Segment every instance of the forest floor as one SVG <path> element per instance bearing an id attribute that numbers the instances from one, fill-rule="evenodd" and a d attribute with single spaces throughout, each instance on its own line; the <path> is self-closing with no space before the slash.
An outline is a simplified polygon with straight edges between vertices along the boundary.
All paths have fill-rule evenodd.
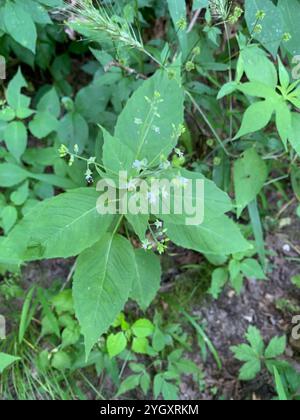
<path id="1" fill-rule="evenodd" d="M 251 399 L 269 399 L 273 397 L 272 386 L 268 384 L 268 376 L 264 373 L 255 381 L 243 383 L 237 380 L 240 364 L 233 357 L 229 347 L 242 343 L 249 325 L 255 325 L 260 329 L 266 342 L 276 335 L 287 335 L 289 342 L 285 357 L 300 371 L 300 342 L 293 342 L 291 338 L 292 317 L 300 313 L 300 291 L 291 282 L 291 278 L 299 273 L 300 251 L 300 219 L 294 217 L 295 209 L 291 209 L 291 217 L 286 226 L 268 234 L 267 242 L 270 265 L 270 273 L 267 281 L 246 280 L 243 292 L 239 296 L 231 288 L 225 288 L 219 299 L 215 301 L 204 292 L 208 288 L 212 269 L 198 254 L 176 249 L 163 261 L 164 269 L 164 279 L 160 295 L 149 310 L 150 315 L 159 307 L 172 321 L 183 325 L 191 338 L 196 334 L 177 311 L 178 305 L 186 309 L 190 315 L 196 317 L 205 328 L 205 332 L 215 346 L 223 365 L 222 371 L 218 369 L 211 354 L 204 363 L 201 357 L 199 346 L 195 344 L 194 350 L 188 356 L 204 371 L 206 389 L 200 394 L 199 388 L 190 377 L 185 377 L 181 385 L 181 400 L 206 400 L 221 398 L 238 400 Z M 25 267 L 22 274 L 22 288 L 27 289 L 34 284 L 44 287 L 50 287 L 54 280 L 64 283 L 75 261 L 52 260 L 46 262 L 32 263 Z M 1 311 L 10 320 L 9 307 L 0 302 Z M 129 312 L 138 314 L 138 310 L 131 307 Z M 19 300 L 19 310 L 23 301 Z M 17 310 L 14 304 L 12 310 Z"/>

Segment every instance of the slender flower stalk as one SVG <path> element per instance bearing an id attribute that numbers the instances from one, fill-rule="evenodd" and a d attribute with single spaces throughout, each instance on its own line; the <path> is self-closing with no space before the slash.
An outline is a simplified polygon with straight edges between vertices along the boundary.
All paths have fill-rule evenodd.
<path id="1" fill-rule="evenodd" d="M 160 64 L 147 50 L 140 35 L 135 30 L 132 25 L 115 14 L 113 8 L 104 7 L 99 1 L 96 8 L 92 0 L 76 0 L 70 3 L 66 2 L 66 7 L 64 10 L 68 12 L 69 17 L 66 23 L 71 29 L 80 30 L 88 37 L 96 40 L 100 38 L 101 36 L 106 35 L 113 41 L 119 42 L 128 48 L 138 50 L 145 54 L 159 64 Z"/>

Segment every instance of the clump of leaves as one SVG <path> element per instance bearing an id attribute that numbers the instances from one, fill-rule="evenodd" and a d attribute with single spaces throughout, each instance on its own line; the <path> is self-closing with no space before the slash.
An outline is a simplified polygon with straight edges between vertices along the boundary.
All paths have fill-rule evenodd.
<path id="1" fill-rule="evenodd" d="M 249 344 L 243 344 L 231 347 L 231 349 L 236 359 L 245 363 L 240 370 L 239 379 L 245 381 L 254 380 L 265 366 L 272 375 L 275 367 L 281 366 L 277 358 L 284 354 L 286 347 L 286 336 L 273 338 L 267 346 L 265 344 L 260 332 L 256 327 L 250 326 L 245 337 Z"/>

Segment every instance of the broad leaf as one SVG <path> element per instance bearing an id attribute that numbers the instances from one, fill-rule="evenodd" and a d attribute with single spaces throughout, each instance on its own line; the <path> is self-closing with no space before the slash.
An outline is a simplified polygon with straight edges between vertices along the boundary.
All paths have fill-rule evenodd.
<path id="1" fill-rule="evenodd" d="M 115 132 L 115 137 L 117 138 L 131 149 L 134 154 L 136 160 L 141 160 L 147 159 L 148 163 L 152 166 L 159 163 L 161 155 L 168 156 L 177 143 L 179 135 L 179 126 L 184 122 L 183 111 L 183 104 L 184 96 L 179 73 L 175 67 L 173 78 L 170 77 L 166 71 L 159 71 L 152 77 L 143 83 L 141 87 L 132 95 L 118 120 Z"/>
<path id="2" fill-rule="evenodd" d="M 9 355 L 4 353 L 0 353 L 0 373 L 3 373 L 4 369 L 5 369 L 14 363 L 20 360 L 20 358 Z"/>
<path id="3" fill-rule="evenodd" d="M 258 154 L 254 148 L 250 148 L 243 155 L 243 157 L 235 161 L 234 166 L 234 182 L 236 199 L 236 203 L 238 210 L 238 218 L 246 206 L 254 200 L 264 186 L 268 176 L 268 169 L 265 162 Z"/>
<path id="4" fill-rule="evenodd" d="M 142 310 L 146 310 L 155 297 L 160 287 L 161 277 L 161 267 L 159 258 L 154 254 L 149 251 L 145 252 L 145 251 L 141 249 L 135 251 L 135 257 L 134 261 L 136 274 L 132 285 L 132 289 L 130 297 L 137 302 Z"/>
<path id="5" fill-rule="evenodd" d="M 123 237 L 110 234 L 106 234 L 101 240 L 91 248 L 79 256 L 74 279 L 73 293 L 76 315 L 78 317 L 85 340 L 86 355 L 88 356 L 92 348 L 102 334 L 106 332 L 109 327 L 115 320 L 123 308 L 128 299 L 134 277 L 134 256 L 132 248 L 129 242 Z"/>
<path id="6" fill-rule="evenodd" d="M 246 0 L 245 5 L 245 15 L 249 31 L 254 37 L 257 40 L 275 57 L 276 57 L 278 49 L 282 41 L 284 32 L 283 21 L 281 13 L 271 0 Z M 260 10 L 266 14 L 263 20 L 257 20 L 257 14 Z M 255 25 L 261 25 L 262 29 L 260 33 L 255 30 Z"/>
<path id="7" fill-rule="evenodd" d="M 77 255 L 92 245 L 103 236 L 110 226 L 114 217 L 111 215 L 100 215 L 97 211 L 97 205 L 98 193 L 93 189 L 84 188 L 73 190 L 50 199 L 46 200 L 34 207 L 32 211 L 28 213 L 22 221 L 11 233 L 11 238 L 20 247 L 23 252 L 22 256 L 24 260 L 34 260 L 46 258 L 66 258 Z"/>
<path id="8" fill-rule="evenodd" d="M 37 36 L 37 33 L 35 25 L 31 16 L 24 8 L 22 3 L 18 1 L 16 2 L 9 1 L 5 3 L 4 12 L 4 21 L 7 33 L 18 43 L 32 52 L 35 53 Z"/>
<path id="9" fill-rule="evenodd" d="M 8 124 L 5 130 L 4 134 L 4 138 L 7 148 L 14 157 L 15 157 L 18 162 L 25 151 L 27 146 L 27 138 L 28 140 L 27 131 L 25 125 L 20 121 L 16 121 Z"/>
<path id="10" fill-rule="evenodd" d="M 208 255 L 210 254 L 227 255 L 248 250 L 250 246 L 248 242 L 245 240 L 236 224 L 227 217 L 223 216 L 206 222 L 199 226 L 181 226 L 170 224 L 166 224 L 168 231 L 168 235 L 173 242 L 182 247 L 200 252 Z"/>
<path id="11" fill-rule="evenodd" d="M 246 135 L 260 130 L 264 128 L 270 121 L 275 108 L 274 103 L 275 102 L 268 100 L 257 102 L 251 105 L 246 111 L 243 117 L 242 126 L 237 134 L 234 139 L 237 139 Z"/>

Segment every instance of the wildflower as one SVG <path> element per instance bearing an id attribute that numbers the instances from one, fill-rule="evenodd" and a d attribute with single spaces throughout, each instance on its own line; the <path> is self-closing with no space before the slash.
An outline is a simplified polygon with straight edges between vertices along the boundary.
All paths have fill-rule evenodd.
<path id="1" fill-rule="evenodd" d="M 76 143 L 74 146 L 74 153 L 77 154 L 79 153 L 79 147 Z"/>
<path id="2" fill-rule="evenodd" d="M 89 165 L 97 163 L 96 162 L 96 157 L 90 157 L 87 162 L 88 164 Z"/>
<path id="3" fill-rule="evenodd" d="M 66 157 L 69 153 L 69 149 L 63 144 L 62 144 L 59 149 L 58 152 L 59 150 L 59 154 L 61 158 L 62 158 Z"/>
<path id="4" fill-rule="evenodd" d="M 175 148 L 174 150 L 176 154 L 179 158 L 183 158 L 184 157 L 184 153 L 178 148 Z"/>
<path id="5" fill-rule="evenodd" d="M 264 10 L 258 10 L 256 14 L 256 19 L 259 20 L 263 20 L 265 18 L 266 14 Z"/>
<path id="6" fill-rule="evenodd" d="M 156 220 L 156 222 L 154 224 L 157 230 L 161 229 L 163 226 L 163 222 L 159 220 Z"/>
<path id="7" fill-rule="evenodd" d="M 142 125 L 143 123 L 142 119 L 136 117 L 134 120 L 134 123 L 137 125 Z"/>
<path id="8" fill-rule="evenodd" d="M 156 126 L 152 126 L 152 130 L 157 134 L 160 134 L 160 128 Z"/>
<path id="9" fill-rule="evenodd" d="M 290 41 L 292 39 L 292 35 L 291 34 L 286 32 L 287 33 L 284 33 L 283 37 L 283 41 L 286 42 Z"/>
<path id="10" fill-rule="evenodd" d="M 208 139 L 206 143 L 208 144 L 206 145 L 212 148 L 214 145 L 214 140 L 212 139 Z"/>
<path id="11" fill-rule="evenodd" d="M 152 246 L 151 242 L 147 239 L 146 238 L 143 242 L 142 240 L 142 247 L 145 251 L 150 250 L 151 250 L 153 246 Z"/>
<path id="12" fill-rule="evenodd" d="M 133 163 L 132 168 L 138 170 L 136 171 L 141 171 L 146 169 L 147 167 L 148 162 L 147 159 L 143 159 L 142 161 L 138 160 L 135 160 Z"/>

